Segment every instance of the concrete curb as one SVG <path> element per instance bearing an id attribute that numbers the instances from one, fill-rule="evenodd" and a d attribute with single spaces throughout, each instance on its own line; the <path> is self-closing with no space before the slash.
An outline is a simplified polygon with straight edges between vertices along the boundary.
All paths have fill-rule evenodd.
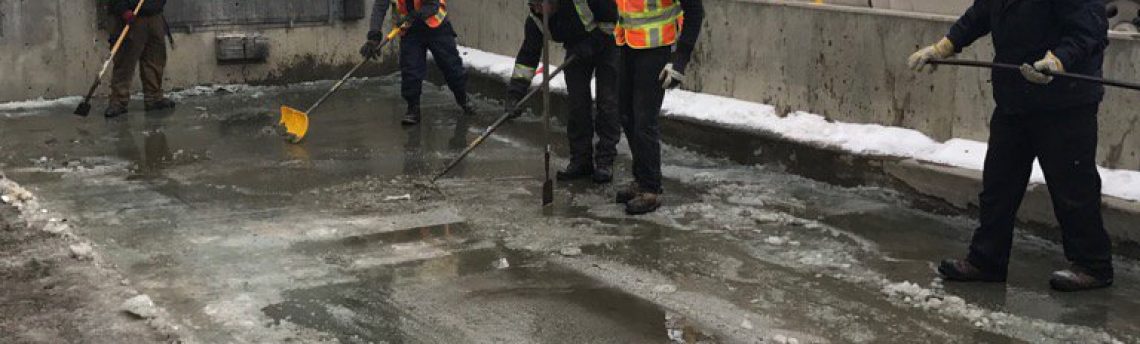
<path id="1" fill-rule="evenodd" d="M 664 113 L 661 125 L 664 138 L 668 143 L 744 164 L 781 164 L 791 173 L 831 184 L 850 187 L 863 185 L 889 188 L 913 197 L 917 207 L 939 214 L 975 217 L 977 212 L 977 196 L 981 190 L 981 171 L 972 170 L 895 157 L 857 155 L 831 148 L 787 140 L 770 133 L 684 117 L 674 114 Z M 1113 240 L 1117 255 L 1140 258 L 1140 203 L 1104 195 L 1103 210 L 1105 225 Z M 1060 241 L 1059 225 L 1054 217 L 1047 186 L 1034 183 L 1029 187 L 1019 214 L 1019 227 L 1028 230 L 1034 235 L 1056 242 Z M 498 76 L 472 73 L 472 82 L 482 90 L 493 90 L 484 96 L 503 98 L 502 92 L 496 91 L 503 88 L 505 82 Z M 555 108 L 567 101 L 565 95 L 555 93 Z"/>

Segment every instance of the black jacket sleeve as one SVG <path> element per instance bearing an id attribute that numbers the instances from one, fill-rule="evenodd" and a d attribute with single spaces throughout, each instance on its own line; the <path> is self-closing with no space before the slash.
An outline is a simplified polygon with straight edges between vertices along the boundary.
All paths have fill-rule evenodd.
<path id="1" fill-rule="evenodd" d="M 612 24 L 617 22 L 618 16 L 616 2 L 612 0 L 590 0 L 589 5 L 594 14 L 596 23 L 608 23 Z"/>
<path id="2" fill-rule="evenodd" d="M 508 90 L 509 94 L 516 97 L 524 96 L 529 88 L 542 55 L 543 39 L 542 31 L 532 16 L 526 20 L 525 29 L 525 38 L 516 57 L 514 70 Z"/>
<path id="3" fill-rule="evenodd" d="M 959 52 L 964 48 L 970 45 L 980 38 L 990 33 L 991 31 L 990 13 L 993 0 L 975 0 L 973 4 L 956 22 L 951 28 L 946 37 L 953 43 L 955 50 Z"/>
<path id="4" fill-rule="evenodd" d="M 1062 35 L 1060 43 L 1052 50 L 1065 67 L 1081 63 L 1091 56 L 1104 50 L 1108 44 L 1108 27 L 1104 0 L 1055 0 L 1056 12 L 1059 16 Z"/>
<path id="5" fill-rule="evenodd" d="M 674 69 L 679 72 L 684 73 L 700 34 L 704 19 L 704 9 L 702 0 L 680 0 L 680 5 L 684 13 L 684 17 L 683 26 L 676 47 L 673 58 Z"/>
<path id="6" fill-rule="evenodd" d="M 370 40 L 379 41 L 383 39 L 383 34 L 382 30 L 385 19 L 389 10 L 390 4 L 388 0 L 376 0 L 373 7 L 371 15 L 371 20 L 368 33 L 368 39 Z"/>

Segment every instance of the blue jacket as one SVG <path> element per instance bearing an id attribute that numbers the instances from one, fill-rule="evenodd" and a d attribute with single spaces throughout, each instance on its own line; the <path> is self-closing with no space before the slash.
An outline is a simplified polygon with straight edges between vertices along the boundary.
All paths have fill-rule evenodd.
<path id="1" fill-rule="evenodd" d="M 1051 51 L 1059 58 L 1067 72 L 1101 77 L 1104 52 L 1108 44 L 1105 0 L 975 0 L 971 8 L 953 25 L 947 37 L 960 50 L 987 34 L 991 34 L 995 49 L 994 62 L 1011 64 L 1034 63 Z M 1105 88 L 1101 85 L 1058 78 L 1046 86 L 1029 83 L 1019 72 L 995 70 L 992 74 L 995 100 L 1000 111 L 1019 112 L 1099 103 L 1103 98 Z"/>

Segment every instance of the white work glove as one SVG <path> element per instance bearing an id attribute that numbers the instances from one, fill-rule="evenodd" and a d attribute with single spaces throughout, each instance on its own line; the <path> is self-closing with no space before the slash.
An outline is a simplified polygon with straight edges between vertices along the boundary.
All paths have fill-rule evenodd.
<path id="1" fill-rule="evenodd" d="M 684 78 L 684 74 L 674 69 L 673 63 L 668 63 L 659 74 L 659 79 L 662 83 L 662 89 L 672 89 L 680 86 L 683 82 Z"/>
<path id="2" fill-rule="evenodd" d="M 947 38 L 943 38 L 934 44 L 921 49 L 910 56 L 908 60 L 908 64 L 909 68 L 917 72 L 933 72 L 937 66 L 928 63 L 931 59 L 938 58 L 948 58 L 955 55 L 955 48 L 952 42 Z"/>
<path id="3" fill-rule="evenodd" d="M 1033 83 L 1042 85 L 1050 83 L 1054 78 L 1049 74 L 1064 72 L 1064 68 L 1062 63 L 1050 50 L 1046 56 L 1032 65 L 1026 64 L 1022 64 L 1020 69 L 1024 78 Z"/>

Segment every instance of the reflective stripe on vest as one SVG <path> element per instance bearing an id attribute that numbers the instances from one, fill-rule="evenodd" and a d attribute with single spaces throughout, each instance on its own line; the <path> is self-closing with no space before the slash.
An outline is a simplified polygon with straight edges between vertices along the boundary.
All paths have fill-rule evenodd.
<path id="1" fill-rule="evenodd" d="M 579 15 L 579 17 L 585 29 L 585 31 L 590 32 L 597 28 L 597 24 L 593 13 L 588 4 L 587 0 L 573 0 L 573 3 Z"/>
<path id="2" fill-rule="evenodd" d="M 683 21 L 683 11 L 675 0 L 616 0 L 618 4 L 619 20 L 615 29 L 615 39 L 618 45 L 623 45 L 638 49 L 645 49 L 673 45 L 677 40 Z"/>
<path id="3" fill-rule="evenodd" d="M 447 13 L 446 8 L 446 0 L 439 0 L 439 8 L 436 14 L 426 19 L 425 22 L 429 28 L 437 28 L 443 23 L 446 18 Z M 406 0 L 392 0 L 392 5 L 401 16 L 408 17 L 410 12 L 406 6 Z M 422 0 L 414 0 L 413 8 L 417 11 L 422 8 Z"/>

